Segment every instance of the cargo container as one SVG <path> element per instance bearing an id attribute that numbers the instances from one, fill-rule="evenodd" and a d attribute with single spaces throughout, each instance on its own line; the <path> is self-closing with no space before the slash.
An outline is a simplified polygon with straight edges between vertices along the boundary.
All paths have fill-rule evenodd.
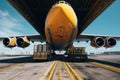
<path id="1" fill-rule="evenodd" d="M 47 60 L 51 59 L 51 52 L 49 46 L 45 44 L 44 45 L 38 44 L 40 45 L 34 45 L 34 50 L 33 55 L 34 53 L 33 58 L 33 60 Z"/>
<path id="2" fill-rule="evenodd" d="M 68 60 L 77 60 L 86 61 L 88 57 L 87 56 L 86 52 L 85 51 L 86 48 L 84 47 L 75 47 L 74 46 L 70 47 L 67 51 L 66 55 L 67 55 Z"/>

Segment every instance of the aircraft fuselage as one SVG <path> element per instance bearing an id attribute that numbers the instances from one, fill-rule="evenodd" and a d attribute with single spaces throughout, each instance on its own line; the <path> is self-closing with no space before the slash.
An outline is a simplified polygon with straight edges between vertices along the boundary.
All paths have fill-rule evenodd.
<path id="1" fill-rule="evenodd" d="M 52 47 L 53 48 L 58 50 L 61 49 L 65 49 L 65 48 L 70 46 L 76 38 L 78 30 L 77 23 L 77 17 L 73 9 L 69 4 L 65 3 L 58 3 L 54 5 L 53 6 L 50 10 L 47 16 L 45 23 L 45 32 L 46 38 L 48 42 Z"/>

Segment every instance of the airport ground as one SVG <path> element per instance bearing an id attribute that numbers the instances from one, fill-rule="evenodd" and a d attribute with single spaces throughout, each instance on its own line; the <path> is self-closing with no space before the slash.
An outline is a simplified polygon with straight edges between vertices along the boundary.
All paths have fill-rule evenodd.
<path id="1" fill-rule="evenodd" d="M 120 80 L 120 55 L 91 55 L 93 56 L 89 56 L 89 58 L 87 62 L 75 61 L 65 61 L 64 59 L 60 60 L 60 58 L 56 60 L 48 61 L 41 61 L 37 62 L 32 60 L 32 56 L 0 56 L 0 80 Z"/>

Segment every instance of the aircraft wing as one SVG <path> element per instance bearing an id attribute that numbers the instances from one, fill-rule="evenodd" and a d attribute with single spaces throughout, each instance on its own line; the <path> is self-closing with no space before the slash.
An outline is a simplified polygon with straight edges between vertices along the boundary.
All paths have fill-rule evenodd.
<path id="1" fill-rule="evenodd" d="M 80 41 L 91 41 L 95 38 L 99 37 L 104 38 L 114 38 L 116 40 L 120 40 L 120 36 L 113 36 L 105 35 L 101 35 L 89 34 L 82 34 L 78 35 L 77 39 L 75 40 L 79 42 Z"/>
<path id="2" fill-rule="evenodd" d="M 42 35 L 38 34 L 36 35 L 31 35 L 25 36 L 21 36 L 7 37 L 2 37 L 1 36 L 0 41 L 2 41 L 3 45 L 10 48 L 17 46 L 23 48 L 28 47 L 30 44 L 30 40 L 33 44 L 33 42 L 46 42 L 46 40 L 43 36 L 42 38 Z"/>
<path id="3" fill-rule="evenodd" d="M 50 9 L 55 3 L 59 1 L 60 0 L 8 0 L 8 1 L 24 18 L 39 32 L 44 38 L 45 36 L 44 32 L 45 30 L 44 31 L 45 24 L 45 20 L 48 13 Z M 66 0 L 70 5 L 71 3 L 71 5 L 75 12 L 78 18 L 78 34 L 82 33 L 88 26 L 91 23 L 105 10 L 116 0 Z"/>
<path id="4" fill-rule="evenodd" d="M 39 35 L 31 35 L 27 36 L 28 38 L 29 39 L 31 40 L 29 41 L 38 42 L 45 42 L 46 40 L 46 39 L 42 37 L 44 36 Z"/>
<path id="5" fill-rule="evenodd" d="M 12 37 L 14 36 L 10 37 L 1 37 L 0 40 L 1 41 L 6 38 L 21 38 L 26 37 L 32 42 L 45 42 L 47 40 L 41 36 L 43 35 L 36 34 L 38 35 L 34 35 L 22 36 L 16 36 Z"/>

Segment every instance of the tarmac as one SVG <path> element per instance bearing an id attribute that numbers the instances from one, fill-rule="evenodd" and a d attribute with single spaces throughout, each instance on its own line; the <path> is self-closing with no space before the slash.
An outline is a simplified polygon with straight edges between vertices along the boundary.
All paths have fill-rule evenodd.
<path id="1" fill-rule="evenodd" d="M 120 72 L 119 74 L 120 68 L 120 55 L 91 55 L 93 56 L 89 56 L 89 58 L 87 62 L 73 61 L 68 61 L 60 60 L 44 61 L 39 61 L 37 62 L 32 60 L 32 56 L 0 56 L 0 80 L 70 80 L 72 76 L 74 79 L 71 80 L 79 80 L 81 79 L 77 79 L 80 78 L 82 79 L 80 80 L 120 80 Z M 75 74 L 77 74 L 78 75 L 78 78 L 76 76 Z M 71 77 L 69 73 L 73 74 L 71 75 Z M 101 65 L 96 65 L 96 64 L 100 64 Z M 72 67 L 73 71 L 71 69 Z M 48 78 L 52 77 L 51 78 L 51 79 Z M 54 67 L 54 69 L 52 68 Z M 76 73 L 74 73 L 75 71 Z M 93 63 L 95 64 L 92 64 Z M 53 69 L 53 72 L 52 70 Z M 50 75 L 51 74 L 53 75 Z"/>

